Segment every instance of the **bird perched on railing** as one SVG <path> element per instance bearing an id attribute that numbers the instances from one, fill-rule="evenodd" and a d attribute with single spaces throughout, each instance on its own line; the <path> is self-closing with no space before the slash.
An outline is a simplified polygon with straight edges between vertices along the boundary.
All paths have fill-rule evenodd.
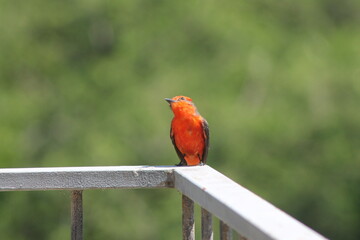
<path id="1" fill-rule="evenodd" d="M 171 124 L 170 137 L 171 139 L 177 154 L 180 159 L 178 166 L 188 165 L 189 166 L 206 164 L 209 146 L 209 130 L 208 123 L 199 113 L 191 98 L 184 96 L 177 96 L 170 99 L 168 98 L 164 99 L 169 103 L 174 115 Z"/>

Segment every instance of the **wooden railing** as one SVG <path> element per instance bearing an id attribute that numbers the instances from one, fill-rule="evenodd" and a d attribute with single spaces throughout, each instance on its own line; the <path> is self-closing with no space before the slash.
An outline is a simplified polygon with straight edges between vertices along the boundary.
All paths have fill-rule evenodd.
<path id="1" fill-rule="evenodd" d="M 239 233 L 240 239 L 259 240 L 269 240 L 273 239 L 286 240 L 326 240 L 322 236 L 264 200 L 212 168 L 208 166 L 184 167 L 162 166 L 122 166 L 118 167 L 72 167 L 50 168 L 32 168 L 0 169 L 0 191 L 26 191 L 49 190 L 70 190 L 72 194 L 71 215 L 72 223 L 71 240 L 83 240 L 83 226 L 82 191 L 89 189 L 153 188 L 174 188 L 182 193 L 182 210 L 183 240 L 195 240 L 194 202 L 201 206 L 201 230 L 203 240 L 213 239 L 212 222 L 212 214 L 220 219 L 220 239 L 226 240 L 231 239 L 232 229 Z"/>

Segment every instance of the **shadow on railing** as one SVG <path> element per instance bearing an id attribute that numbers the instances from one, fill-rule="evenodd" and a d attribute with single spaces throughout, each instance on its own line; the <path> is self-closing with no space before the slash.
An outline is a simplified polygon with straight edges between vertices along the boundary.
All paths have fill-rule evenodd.
<path id="1" fill-rule="evenodd" d="M 201 206 L 201 230 L 203 240 L 213 239 L 212 222 L 212 214 L 220 219 L 220 239 L 225 240 L 231 239 L 232 228 L 238 233 L 241 239 L 264 240 L 278 239 L 283 240 L 326 240 L 322 236 L 235 182 L 208 166 L 184 167 L 162 166 L 122 166 L 118 167 L 72 167 L 50 168 L 32 168 L 0 169 L 0 191 L 25 191 L 48 190 L 72 190 L 71 219 L 72 228 L 71 235 L 71 240 L 81 240 L 83 235 L 83 226 L 82 191 L 87 189 L 130 188 L 174 188 L 182 193 L 182 213 L 183 240 L 195 240 L 194 201 Z"/>

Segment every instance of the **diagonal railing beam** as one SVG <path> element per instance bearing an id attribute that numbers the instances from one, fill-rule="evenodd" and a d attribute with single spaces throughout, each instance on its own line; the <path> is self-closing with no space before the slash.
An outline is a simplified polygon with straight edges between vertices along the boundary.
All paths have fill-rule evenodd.
<path id="1" fill-rule="evenodd" d="M 230 227 L 248 239 L 267 240 L 279 239 L 294 240 L 304 239 L 311 240 L 325 240 L 325 238 L 269 203 L 212 168 L 208 166 L 199 166 L 197 167 L 180 167 L 175 169 L 175 188 L 198 204 L 202 207 L 216 216 Z"/>

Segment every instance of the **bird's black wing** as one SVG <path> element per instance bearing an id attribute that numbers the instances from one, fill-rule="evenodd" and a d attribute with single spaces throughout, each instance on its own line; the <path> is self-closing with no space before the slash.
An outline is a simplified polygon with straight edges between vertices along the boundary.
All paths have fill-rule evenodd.
<path id="1" fill-rule="evenodd" d="M 184 158 L 184 154 L 182 153 L 181 152 L 178 148 L 175 141 L 175 137 L 173 133 L 172 128 L 170 128 L 170 137 L 172 141 L 172 143 L 180 160 L 180 163 L 176 166 L 186 166 L 187 164 Z"/>
<path id="2" fill-rule="evenodd" d="M 203 118 L 202 124 L 204 135 L 205 144 L 204 146 L 201 162 L 204 164 L 206 164 L 207 157 L 208 153 L 209 145 L 209 137 L 210 139 L 209 131 L 209 127 L 207 121 L 204 119 Z"/>

